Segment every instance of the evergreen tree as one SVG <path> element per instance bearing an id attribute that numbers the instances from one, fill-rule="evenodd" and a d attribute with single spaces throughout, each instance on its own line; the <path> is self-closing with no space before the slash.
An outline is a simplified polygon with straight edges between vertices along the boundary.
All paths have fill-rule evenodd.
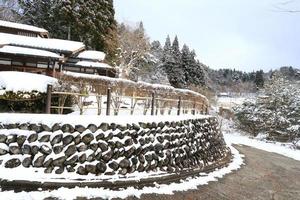
<path id="1" fill-rule="evenodd" d="M 186 86 L 185 77 L 185 73 L 183 67 L 182 69 L 181 54 L 179 47 L 178 37 L 176 36 L 174 39 L 173 44 L 172 42 L 171 52 L 172 62 L 173 60 L 172 66 L 168 66 L 170 67 L 168 75 L 169 81 L 171 85 L 177 88 L 183 88 Z"/>
<path id="2" fill-rule="evenodd" d="M 264 84 L 263 70 L 259 70 L 261 71 L 257 71 L 255 75 L 255 83 L 258 89 L 261 88 L 263 88 Z"/>

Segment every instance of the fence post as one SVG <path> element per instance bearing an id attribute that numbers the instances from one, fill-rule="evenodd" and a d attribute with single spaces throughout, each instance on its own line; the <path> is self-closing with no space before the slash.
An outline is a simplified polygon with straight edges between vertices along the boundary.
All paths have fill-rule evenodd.
<path id="1" fill-rule="evenodd" d="M 155 111 L 155 94 L 156 93 L 152 92 L 151 105 L 151 115 L 154 115 Z"/>
<path id="2" fill-rule="evenodd" d="M 48 84 L 47 87 L 47 91 L 46 102 L 46 106 L 45 110 L 46 114 L 51 114 L 51 103 L 52 89 L 52 85 Z"/>
<path id="3" fill-rule="evenodd" d="M 192 113 L 194 116 L 196 113 L 196 102 L 194 100 Z"/>
<path id="4" fill-rule="evenodd" d="M 177 115 L 180 115 L 181 109 L 181 97 L 180 95 L 178 102 L 178 106 Z"/>
<path id="5" fill-rule="evenodd" d="M 107 116 L 110 115 L 111 100 L 111 90 L 109 87 L 107 90 L 107 99 L 106 104 L 107 102 L 106 107 L 106 114 Z"/>

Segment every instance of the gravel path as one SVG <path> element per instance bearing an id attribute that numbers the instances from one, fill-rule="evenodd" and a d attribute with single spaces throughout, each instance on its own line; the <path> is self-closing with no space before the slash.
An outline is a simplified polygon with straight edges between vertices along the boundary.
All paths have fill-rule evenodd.
<path id="1" fill-rule="evenodd" d="M 230 200 L 248 200 L 252 199 L 258 200 L 262 199 L 273 200 L 300 200 L 300 162 L 274 153 L 271 153 L 245 146 L 235 146 L 241 153 L 245 155 L 245 159 L 246 165 L 242 166 L 242 168 L 237 171 L 227 175 L 217 182 L 211 182 L 207 185 L 198 187 L 198 190 L 193 190 L 185 192 L 177 192 L 173 195 L 155 195 L 157 194 L 142 195 L 141 200 L 184 200 L 182 199 L 190 200 L 217 200 L 221 199 Z M 138 199 L 134 197 L 129 197 L 127 200 Z"/>

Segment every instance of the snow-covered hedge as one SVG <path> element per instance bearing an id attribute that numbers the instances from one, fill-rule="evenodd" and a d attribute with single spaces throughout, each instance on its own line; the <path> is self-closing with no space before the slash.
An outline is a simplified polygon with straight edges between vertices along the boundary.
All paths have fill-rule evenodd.
<path id="1" fill-rule="evenodd" d="M 57 79 L 43 75 L 28 73 L 7 71 L 9 72 L 0 72 L 0 112 L 16 112 L 14 111 L 22 112 L 31 112 L 35 113 L 44 112 L 45 96 L 48 84 L 54 85 L 54 86 L 58 83 Z"/>
<path id="2" fill-rule="evenodd" d="M 261 133 L 266 134 L 267 138 L 284 141 L 291 141 L 300 138 L 300 90 L 299 83 L 292 83 L 282 78 L 278 75 L 274 75 L 271 81 L 267 85 L 263 92 L 255 99 L 249 100 L 242 105 L 235 108 L 236 115 L 240 128 L 253 134 L 254 135 Z"/>

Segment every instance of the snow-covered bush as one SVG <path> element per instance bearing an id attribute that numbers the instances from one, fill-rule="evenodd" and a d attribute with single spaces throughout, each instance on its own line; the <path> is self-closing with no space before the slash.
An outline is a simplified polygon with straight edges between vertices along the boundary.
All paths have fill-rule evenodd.
<path id="1" fill-rule="evenodd" d="M 255 136 L 260 133 L 266 134 L 267 138 L 283 141 L 291 141 L 300 137 L 300 88 L 298 82 L 291 82 L 285 79 L 279 74 L 273 74 L 271 80 L 267 83 L 265 87 L 255 99 L 252 99 L 245 102 L 240 106 L 234 108 L 239 127 Z"/>

